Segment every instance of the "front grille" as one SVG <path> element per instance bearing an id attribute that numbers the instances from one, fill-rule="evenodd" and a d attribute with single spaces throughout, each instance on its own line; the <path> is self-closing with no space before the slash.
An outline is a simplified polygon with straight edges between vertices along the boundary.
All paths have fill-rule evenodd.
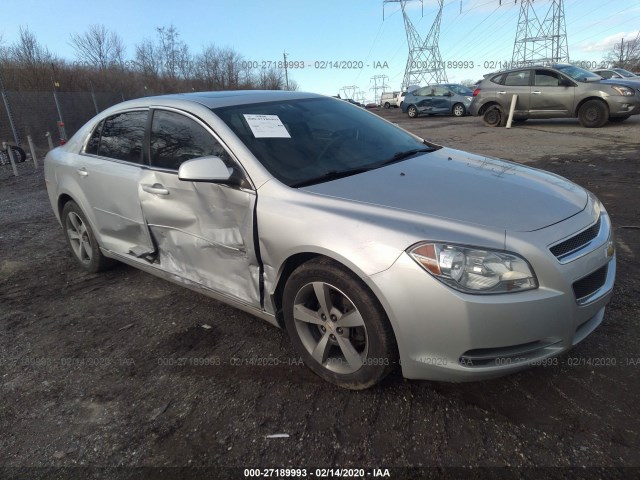
<path id="1" fill-rule="evenodd" d="M 599 233 L 602 219 L 598 218 L 597 222 L 590 227 L 580 232 L 576 235 L 566 240 L 551 247 L 550 250 L 556 258 L 561 259 L 569 254 L 586 247 Z"/>
<path id="2" fill-rule="evenodd" d="M 575 298 L 579 301 L 591 295 L 601 288 L 606 283 L 608 265 L 606 265 L 585 277 L 573 283 L 573 287 Z"/>

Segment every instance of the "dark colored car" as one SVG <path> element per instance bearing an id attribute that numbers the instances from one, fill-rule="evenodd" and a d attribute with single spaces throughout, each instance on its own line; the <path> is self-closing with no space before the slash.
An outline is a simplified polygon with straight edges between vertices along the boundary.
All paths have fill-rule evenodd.
<path id="1" fill-rule="evenodd" d="M 407 113 L 409 117 L 414 118 L 421 114 L 452 114 L 458 117 L 466 115 L 470 106 L 473 92 L 465 86 L 456 84 L 442 84 L 422 87 L 406 94 L 401 107 L 403 112 Z"/>

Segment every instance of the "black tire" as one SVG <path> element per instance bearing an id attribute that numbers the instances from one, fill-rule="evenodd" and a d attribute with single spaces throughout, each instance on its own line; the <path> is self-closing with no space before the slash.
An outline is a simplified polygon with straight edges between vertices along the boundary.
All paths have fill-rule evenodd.
<path id="1" fill-rule="evenodd" d="M 466 110 L 465 106 L 461 103 L 457 103 L 453 105 L 452 110 L 452 114 L 457 117 L 462 117 L 466 115 Z"/>
<path id="2" fill-rule="evenodd" d="M 384 108 L 388 109 L 390 108 L 390 104 L 389 102 L 385 102 L 384 104 Z"/>
<path id="3" fill-rule="evenodd" d="M 609 116 L 608 106 L 602 101 L 593 99 L 595 100 L 587 100 L 579 109 L 578 114 L 579 121 L 582 126 L 586 128 L 597 128 L 601 127 L 607 123 Z"/>
<path id="4" fill-rule="evenodd" d="M 498 105 L 492 105 L 485 110 L 482 117 L 483 121 L 486 126 L 495 127 L 504 127 L 507 122 L 507 117 L 503 109 Z"/>
<path id="5" fill-rule="evenodd" d="M 94 273 L 105 270 L 112 267 L 116 262 L 113 260 L 104 256 L 100 250 L 99 246 L 90 225 L 80 207 L 73 201 L 68 201 L 64 206 L 62 211 L 61 218 L 66 239 L 75 259 L 78 263 L 85 271 Z"/>
<path id="6" fill-rule="evenodd" d="M 379 301 L 360 279 L 346 268 L 327 259 L 317 259 L 306 263 L 297 268 L 288 279 L 283 294 L 284 321 L 294 348 L 311 370 L 325 380 L 344 388 L 355 390 L 365 389 L 379 382 L 394 369 L 398 358 L 396 342 L 390 323 Z M 321 297 L 328 299 L 322 303 Z"/>
<path id="7" fill-rule="evenodd" d="M 15 163 L 21 163 L 25 162 L 26 158 L 26 154 L 24 150 L 20 147 L 19 146 L 11 145 L 10 147 L 12 151 Z"/>
<path id="8" fill-rule="evenodd" d="M 410 118 L 415 118 L 418 116 L 418 112 L 417 108 L 413 105 L 410 105 L 407 109 L 407 113 Z"/>
<path id="9" fill-rule="evenodd" d="M 631 117 L 629 116 L 625 116 L 621 117 L 611 117 L 609 118 L 609 122 L 616 123 L 621 123 Z"/>

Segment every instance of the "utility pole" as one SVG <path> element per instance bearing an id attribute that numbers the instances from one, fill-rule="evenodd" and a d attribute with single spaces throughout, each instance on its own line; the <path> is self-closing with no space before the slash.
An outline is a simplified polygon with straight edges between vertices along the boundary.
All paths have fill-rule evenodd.
<path id="1" fill-rule="evenodd" d="M 286 82 L 286 89 L 289 90 L 288 70 L 287 59 L 287 53 L 283 51 L 284 61 L 285 78 Z"/>

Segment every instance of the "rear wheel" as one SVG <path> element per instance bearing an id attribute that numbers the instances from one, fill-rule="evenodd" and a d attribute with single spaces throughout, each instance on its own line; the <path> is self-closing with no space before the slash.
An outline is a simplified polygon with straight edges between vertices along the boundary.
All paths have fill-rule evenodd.
<path id="1" fill-rule="evenodd" d="M 578 117 L 581 125 L 586 128 L 598 128 L 607 123 L 608 117 L 608 108 L 606 104 L 599 100 L 588 100 L 579 108 Z"/>
<path id="2" fill-rule="evenodd" d="M 410 118 L 414 118 L 417 117 L 418 113 L 417 109 L 414 105 L 410 105 L 407 110 L 407 113 Z"/>
<path id="3" fill-rule="evenodd" d="M 388 108 L 390 108 L 390 104 L 389 102 L 385 102 L 384 104 L 384 108 L 390 109 Z"/>
<path id="4" fill-rule="evenodd" d="M 498 105 L 492 105 L 485 110 L 483 116 L 483 121 L 486 126 L 495 127 L 504 127 L 507 122 L 507 118 L 505 113 L 503 109 Z"/>
<path id="5" fill-rule="evenodd" d="M 294 347 L 309 368 L 322 378 L 341 387 L 358 390 L 367 388 L 379 382 L 393 369 L 397 359 L 397 349 L 394 335 L 386 315 L 377 299 L 363 283 L 347 269 L 327 259 L 311 261 L 297 268 L 288 280 L 284 289 L 283 302 L 285 325 Z"/>
<path id="6" fill-rule="evenodd" d="M 111 267 L 116 261 L 104 256 L 100 250 L 98 243 L 88 222 L 84 214 L 78 205 L 73 201 L 69 201 L 64 206 L 61 216 L 65 235 L 76 260 L 83 269 L 89 272 L 95 273 Z"/>
<path id="7" fill-rule="evenodd" d="M 462 117 L 466 114 L 466 110 L 463 104 L 459 103 L 456 103 L 452 108 L 452 112 L 454 116 L 458 117 Z"/>

